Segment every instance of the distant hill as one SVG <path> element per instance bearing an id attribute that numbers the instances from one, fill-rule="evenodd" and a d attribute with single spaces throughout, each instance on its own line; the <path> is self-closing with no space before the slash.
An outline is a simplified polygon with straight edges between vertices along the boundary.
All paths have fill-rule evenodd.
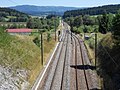
<path id="1" fill-rule="evenodd" d="M 105 10 L 107 13 L 113 13 L 113 14 L 117 13 L 117 12 L 120 8 L 120 4 L 116 4 L 118 5 L 108 5 L 96 7 L 90 8 L 81 9 L 75 10 L 66 11 L 64 14 L 63 18 L 64 16 L 64 18 L 73 16 L 74 17 L 80 15 L 86 15 L 84 14 L 91 15 L 96 15 L 103 14 Z"/>
<path id="2" fill-rule="evenodd" d="M 18 6 L 11 7 L 9 8 L 14 9 L 28 14 L 40 16 L 38 15 L 47 15 L 52 14 L 63 15 L 65 11 L 71 10 L 75 10 L 79 8 L 72 7 L 68 7 L 58 6 L 41 6 L 27 5 L 22 5 Z"/>
<path id="3" fill-rule="evenodd" d="M 24 13 L 13 9 L 7 8 L 1 8 L 0 6 L 0 22 L 7 22 L 5 21 L 10 22 L 19 22 L 26 21 L 27 20 L 29 16 L 28 15 Z"/>

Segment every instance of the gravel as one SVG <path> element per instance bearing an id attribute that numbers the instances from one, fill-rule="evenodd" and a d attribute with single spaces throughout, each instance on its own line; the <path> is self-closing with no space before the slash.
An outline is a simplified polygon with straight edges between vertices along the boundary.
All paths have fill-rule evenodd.
<path id="1" fill-rule="evenodd" d="M 27 89 L 29 85 L 30 84 L 26 81 L 25 80 L 27 77 L 27 71 L 25 70 L 16 70 L 16 72 L 14 71 L 10 68 L 6 68 L 2 66 L 0 66 L 0 90 L 27 90 Z"/>

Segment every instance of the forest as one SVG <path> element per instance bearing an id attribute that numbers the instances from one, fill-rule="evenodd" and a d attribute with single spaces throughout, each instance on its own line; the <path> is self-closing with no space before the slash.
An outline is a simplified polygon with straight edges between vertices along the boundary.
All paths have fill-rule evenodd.
<path id="1" fill-rule="evenodd" d="M 110 13 L 114 14 L 117 13 L 117 12 L 120 8 L 120 4 L 116 5 L 108 5 L 96 7 L 89 8 L 74 10 L 66 11 L 64 14 L 63 18 L 74 16 L 73 17 L 80 15 L 99 15 L 104 13 L 105 10 L 107 12 L 105 13 Z"/>
<path id="2" fill-rule="evenodd" d="M 30 16 L 24 13 L 17 11 L 13 9 L 7 8 L 0 8 L 0 22 L 26 22 Z"/>
<path id="3" fill-rule="evenodd" d="M 27 22 L 26 28 L 27 26 L 27 28 L 36 29 L 44 29 L 49 30 L 54 29 L 54 28 L 56 24 L 56 28 L 59 24 L 59 17 L 54 16 L 50 18 L 44 18 L 46 19 L 42 18 L 30 18 Z"/>

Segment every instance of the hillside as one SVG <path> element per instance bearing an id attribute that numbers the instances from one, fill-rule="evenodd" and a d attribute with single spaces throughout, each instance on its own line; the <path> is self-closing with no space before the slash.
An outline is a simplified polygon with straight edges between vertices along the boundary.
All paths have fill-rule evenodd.
<path id="1" fill-rule="evenodd" d="M 0 78 L 0 90 L 4 90 L 7 89 L 7 90 L 11 88 L 15 90 L 30 90 L 27 88 L 31 87 L 41 70 L 42 68 L 40 57 L 40 49 L 33 41 L 35 38 L 35 36 L 22 36 L 18 35 L 16 36 L 12 36 L 4 32 L 4 29 L 0 28 Z M 48 60 L 47 59 L 49 55 L 49 54 L 54 47 L 55 43 L 54 39 L 51 38 L 51 39 L 48 43 L 46 39 L 44 41 L 44 60 Z"/>
<path id="2" fill-rule="evenodd" d="M 19 11 L 13 9 L 7 8 L 1 8 L 0 6 L 0 22 L 23 22 L 28 21 L 26 20 L 30 17 L 28 15 Z"/>
<path id="3" fill-rule="evenodd" d="M 107 13 L 111 13 L 115 14 L 120 8 L 120 4 L 116 4 L 118 5 L 108 5 L 96 7 L 89 8 L 74 10 L 66 11 L 64 14 L 63 18 L 64 16 L 64 18 L 73 16 L 74 17 L 80 15 L 86 15 L 84 14 L 91 15 L 99 15 L 104 13 L 105 10 Z"/>
<path id="4" fill-rule="evenodd" d="M 110 33 L 105 34 L 97 33 L 98 41 L 97 39 L 98 43 L 97 41 L 98 44 L 97 49 L 97 71 L 101 79 L 101 86 L 102 84 L 104 85 L 104 89 L 107 90 L 119 90 L 120 86 L 120 72 L 119 74 L 120 66 L 119 68 L 120 64 L 120 47 L 118 46 L 114 43 L 114 39 L 112 38 L 112 34 Z M 89 57 L 91 61 L 95 64 L 95 52 L 94 54 L 95 48 L 95 42 L 94 37 L 93 35 L 90 39 L 86 40 L 85 39 L 85 43 L 87 47 L 89 53 Z"/>
<path id="5" fill-rule="evenodd" d="M 47 15 L 52 14 L 63 15 L 65 11 L 70 10 L 74 10 L 79 8 L 72 7 L 68 7 L 58 6 L 41 6 L 27 5 L 22 5 L 18 6 L 10 7 L 11 8 L 25 13 L 33 15 L 39 15 L 37 16 L 42 15 Z"/>
<path id="6" fill-rule="evenodd" d="M 99 44 L 98 49 L 98 55 L 99 69 L 98 71 L 101 77 L 102 77 L 104 82 L 105 90 L 119 90 L 120 88 L 120 82 L 119 84 L 120 80 L 120 72 L 119 74 L 120 66 L 119 68 L 120 64 L 120 52 L 119 54 L 120 50 L 120 47 L 114 44 L 114 39 L 113 39 L 111 34 L 107 34 L 101 41 Z"/>

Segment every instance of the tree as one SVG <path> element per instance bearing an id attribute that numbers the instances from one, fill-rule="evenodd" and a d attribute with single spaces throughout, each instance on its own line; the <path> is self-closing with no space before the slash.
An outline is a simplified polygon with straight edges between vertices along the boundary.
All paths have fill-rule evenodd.
<path id="1" fill-rule="evenodd" d="M 89 15 L 83 15 L 83 21 L 84 25 L 94 25 L 95 23 L 95 19 L 90 17 Z"/>
<path id="2" fill-rule="evenodd" d="M 47 41 L 49 42 L 51 38 L 51 33 L 49 31 L 47 34 Z"/>
<path id="3" fill-rule="evenodd" d="M 110 13 L 108 14 L 109 20 L 109 26 L 108 31 L 111 31 L 112 29 L 112 23 L 114 15 Z"/>
<path id="4" fill-rule="evenodd" d="M 99 7 L 86 8 L 84 9 L 72 10 L 66 11 L 63 16 L 63 18 L 69 17 L 73 16 L 73 17 L 81 15 L 99 15 L 103 14 L 103 13 L 105 9 L 107 13 L 111 13 L 114 14 L 118 11 L 116 10 L 119 10 L 120 6 L 120 4 L 116 5 L 107 5 Z"/>
<path id="5" fill-rule="evenodd" d="M 75 16 L 74 22 L 74 26 L 78 27 L 77 28 L 82 25 L 83 25 L 83 21 L 82 16 L 77 16 L 76 18 Z"/>
<path id="6" fill-rule="evenodd" d="M 109 19 L 106 13 L 106 12 L 100 17 L 98 17 L 99 25 L 99 32 L 104 33 L 102 34 L 106 34 L 108 30 L 109 26 Z"/>
<path id="7" fill-rule="evenodd" d="M 15 29 L 17 28 L 17 24 L 15 23 L 13 23 L 10 27 L 10 28 Z"/>
<path id="8" fill-rule="evenodd" d="M 112 32 L 113 38 L 117 41 L 115 43 L 118 45 L 120 45 L 120 9 L 119 11 L 115 16 L 113 19 L 113 21 Z"/>
<path id="9" fill-rule="evenodd" d="M 31 18 L 30 18 L 27 23 L 26 26 L 28 28 L 34 29 L 33 28 L 35 27 L 34 20 Z"/>

